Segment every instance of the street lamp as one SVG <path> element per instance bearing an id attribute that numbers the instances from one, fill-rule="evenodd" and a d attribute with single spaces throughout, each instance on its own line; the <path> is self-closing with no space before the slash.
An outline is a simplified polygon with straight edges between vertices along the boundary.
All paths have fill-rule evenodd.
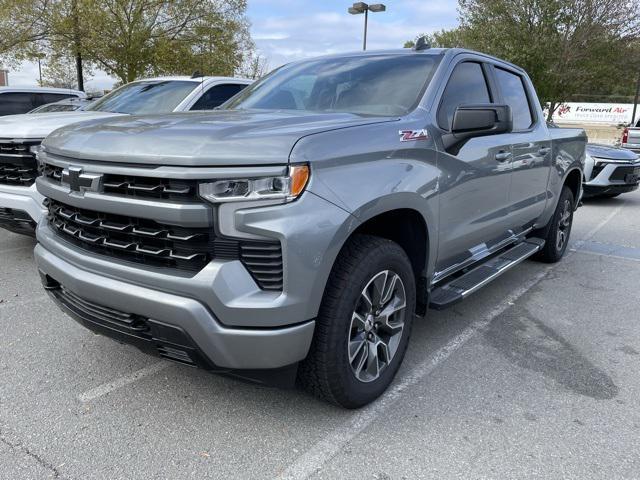
<path id="1" fill-rule="evenodd" d="M 373 13 L 382 12 L 386 11 L 386 6 L 383 4 L 377 4 L 369 5 L 363 2 L 357 2 L 352 4 L 354 5 L 348 8 L 348 13 L 355 15 L 364 13 L 365 17 L 364 24 L 364 29 L 363 50 L 366 50 L 367 34 L 368 13 L 369 11 Z"/>

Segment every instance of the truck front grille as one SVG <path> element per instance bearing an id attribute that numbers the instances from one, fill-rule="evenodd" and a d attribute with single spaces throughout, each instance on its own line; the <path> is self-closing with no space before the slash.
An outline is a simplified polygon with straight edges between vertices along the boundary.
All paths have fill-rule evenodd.
<path id="1" fill-rule="evenodd" d="M 112 214 L 77 208 L 52 199 L 46 200 L 49 223 L 56 232 L 67 240 L 81 248 L 95 253 L 151 266 L 175 268 L 180 270 L 199 271 L 213 259 L 239 259 L 245 266 L 261 289 L 268 290 L 283 290 L 283 265 L 281 245 L 278 241 L 247 241 L 217 237 L 213 232 L 213 228 L 191 228 L 160 224 L 151 220 Z"/>
<path id="2" fill-rule="evenodd" d="M 196 180 L 182 180 L 151 177 L 146 177 L 108 174 L 104 174 L 103 178 L 102 189 L 105 194 L 109 194 L 139 198 L 147 198 L 171 200 L 185 202 L 196 202 L 201 200 L 197 197 L 198 190 Z M 63 168 L 55 165 L 46 164 L 43 169 L 43 175 L 48 178 L 56 182 L 61 182 Z"/>
<path id="3" fill-rule="evenodd" d="M 40 142 L 27 142 L 23 143 L 7 142 L 0 142 L 0 184 L 16 185 L 21 186 L 31 186 L 38 175 L 36 156 L 30 152 L 29 147 L 33 145 L 38 145 Z"/>
<path id="4" fill-rule="evenodd" d="M 50 223 L 61 235 L 86 249 L 99 253 L 136 262 L 155 266 L 176 268 L 197 271 L 204 267 L 211 259 L 215 253 L 215 239 L 211 237 L 207 228 L 187 228 L 165 225 L 149 220 L 110 214 L 76 208 L 50 199 L 48 206 Z"/>

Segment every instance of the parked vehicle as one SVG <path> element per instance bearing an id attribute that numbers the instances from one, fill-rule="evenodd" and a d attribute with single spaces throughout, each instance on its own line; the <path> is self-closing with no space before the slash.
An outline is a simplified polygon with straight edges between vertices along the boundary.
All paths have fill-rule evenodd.
<path id="1" fill-rule="evenodd" d="M 606 145 L 588 144 L 584 171 L 585 179 L 584 188 L 585 196 L 598 196 L 611 198 L 638 189 L 640 178 L 640 157 L 635 153 L 627 149 L 611 147 Z"/>
<path id="2" fill-rule="evenodd" d="M 223 77 L 160 77 L 132 82 L 95 101 L 90 105 L 79 111 L 8 116 L 0 119 L 0 226 L 17 233 L 34 234 L 35 225 L 46 212 L 42 203 L 43 197 L 36 191 L 35 182 L 37 167 L 35 155 L 43 138 L 57 128 L 79 122 L 132 114 L 162 113 L 214 109 L 249 84 L 251 80 Z"/>
<path id="3" fill-rule="evenodd" d="M 0 116 L 26 113 L 42 105 L 69 98 L 86 98 L 85 93 L 77 90 L 42 87 L 0 87 Z"/>
<path id="4" fill-rule="evenodd" d="M 637 153 L 640 153 L 640 120 L 638 120 L 635 126 L 631 126 L 624 129 L 621 141 L 622 148 L 626 148 L 631 150 Z"/>
<path id="5" fill-rule="evenodd" d="M 47 113 L 62 112 L 74 111 L 79 110 L 89 105 L 93 101 L 86 99 L 74 98 L 70 98 L 42 105 L 28 112 L 28 114 Z"/>
<path id="6" fill-rule="evenodd" d="M 39 155 L 44 172 L 37 180 L 38 190 L 47 198 L 48 220 L 38 226 L 35 256 L 46 289 L 65 312 L 90 329 L 178 362 L 255 380 L 299 384 L 329 401 L 349 408 L 362 406 L 379 396 L 391 382 L 403 359 L 416 313 L 452 306 L 530 256 L 554 263 L 566 252 L 575 208 L 580 200 L 586 140 L 584 130 L 548 129 L 531 81 L 522 69 L 495 58 L 468 50 L 423 48 L 347 54 L 307 60 L 281 67 L 228 101 L 222 110 L 201 114 L 106 119 L 58 130 L 47 138 Z"/>

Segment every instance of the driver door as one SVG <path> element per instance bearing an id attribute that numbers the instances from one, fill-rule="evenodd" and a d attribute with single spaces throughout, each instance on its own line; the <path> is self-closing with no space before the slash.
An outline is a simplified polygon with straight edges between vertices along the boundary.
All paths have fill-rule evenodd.
<path id="1" fill-rule="evenodd" d="M 508 204 L 511 179 L 511 162 L 512 150 L 510 134 L 497 134 L 469 139 L 459 148 L 439 151 L 438 164 L 441 171 L 440 186 L 440 197 L 439 246 L 436 267 L 436 277 L 454 271 L 461 265 L 486 255 L 490 248 L 511 235 L 509 231 Z M 495 90 L 489 80 L 490 74 L 486 64 L 463 60 L 454 67 L 441 98 L 437 114 L 437 122 L 442 134 L 451 132 L 454 112 L 458 106 L 495 102 Z"/>

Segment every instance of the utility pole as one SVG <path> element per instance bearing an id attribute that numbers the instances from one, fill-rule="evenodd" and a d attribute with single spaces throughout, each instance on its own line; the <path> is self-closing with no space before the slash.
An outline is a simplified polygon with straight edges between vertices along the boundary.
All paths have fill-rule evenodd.
<path id="1" fill-rule="evenodd" d="M 635 94 L 633 111 L 631 120 L 632 124 L 632 126 L 636 126 L 635 122 L 637 109 L 640 95 L 640 70 L 638 73 L 638 77 L 637 81 Z"/>

